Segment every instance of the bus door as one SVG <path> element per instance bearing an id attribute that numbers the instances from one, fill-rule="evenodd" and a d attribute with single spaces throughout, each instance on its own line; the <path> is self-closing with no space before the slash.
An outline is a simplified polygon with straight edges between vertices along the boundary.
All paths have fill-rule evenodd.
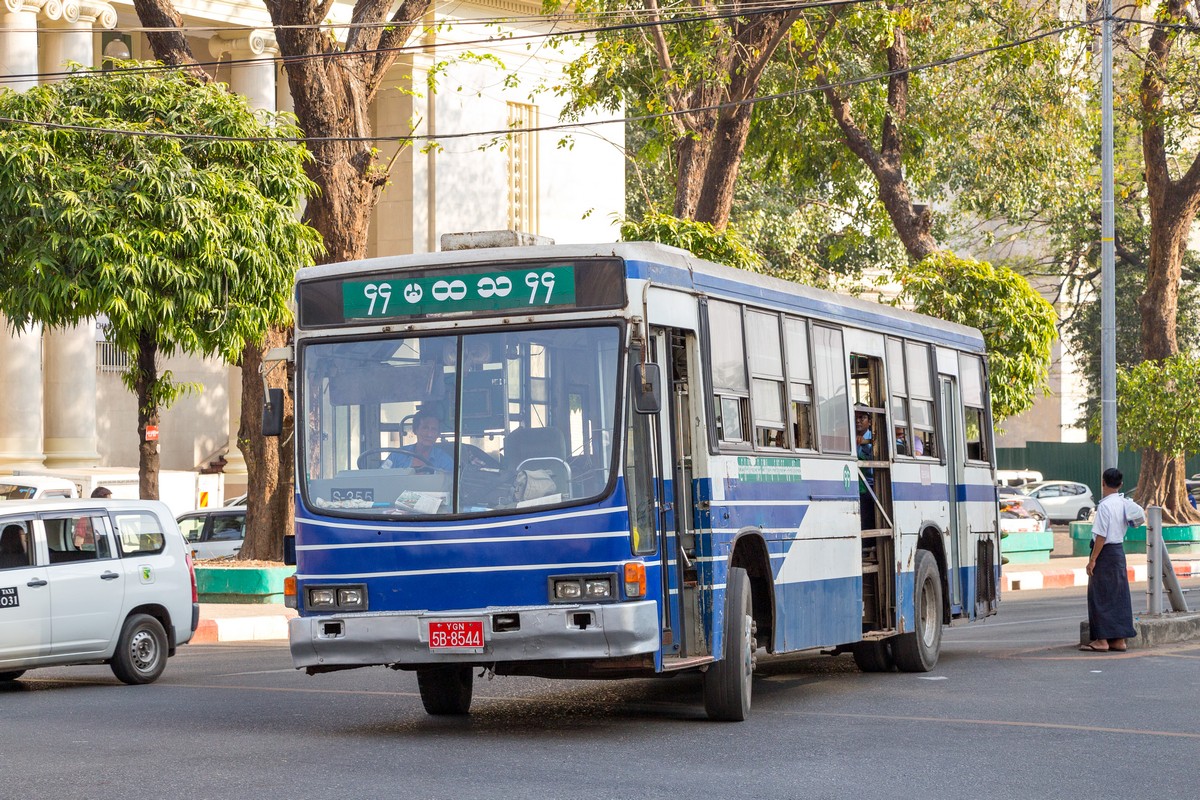
<path id="1" fill-rule="evenodd" d="M 962 588 L 959 567 L 961 563 L 960 537 L 967 528 L 965 520 L 965 497 L 960 497 L 960 491 L 965 484 L 963 441 L 961 430 L 960 404 L 958 388 L 954 377 L 942 374 L 939 378 L 941 386 L 941 427 L 944 432 L 949 504 L 949 537 L 950 605 L 953 607 L 962 603 Z"/>
<path id="2" fill-rule="evenodd" d="M 845 335 L 855 427 L 855 452 L 859 481 L 863 622 L 863 631 L 893 629 L 896 625 L 896 559 L 898 530 L 895 524 L 891 462 L 894 448 L 893 428 L 889 423 L 888 394 L 885 364 L 885 338 L 880 334 L 847 328 Z"/>
<path id="3" fill-rule="evenodd" d="M 655 462 L 660 505 L 659 524 L 660 548 L 663 564 L 664 621 L 663 640 L 663 656 L 670 658 L 683 658 L 707 654 L 698 603 L 694 517 L 695 499 L 692 495 L 694 472 L 693 397 L 692 380 L 699 375 L 694 366 L 699 358 L 695 332 L 678 328 L 653 328 L 652 355 L 661 368 L 663 401 L 657 420 L 660 457 Z"/>

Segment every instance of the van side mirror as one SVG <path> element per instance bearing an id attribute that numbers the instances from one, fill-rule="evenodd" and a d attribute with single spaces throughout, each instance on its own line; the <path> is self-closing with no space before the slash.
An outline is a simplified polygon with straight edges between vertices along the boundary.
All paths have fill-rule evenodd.
<path id="1" fill-rule="evenodd" d="M 661 408 L 661 380 L 659 364 L 640 362 L 634 365 L 632 390 L 634 410 L 640 414 L 657 414 Z"/>
<path id="2" fill-rule="evenodd" d="M 282 433 L 284 410 L 284 397 L 282 388 L 268 388 L 266 394 L 263 408 L 261 428 L 263 436 L 276 437 Z"/>

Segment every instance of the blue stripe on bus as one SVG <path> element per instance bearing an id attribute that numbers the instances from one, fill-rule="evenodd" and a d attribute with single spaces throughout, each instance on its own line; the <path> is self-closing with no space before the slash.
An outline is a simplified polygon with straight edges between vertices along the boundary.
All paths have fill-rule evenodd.
<path id="1" fill-rule="evenodd" d="M 785 499 L 790 500 L 856 500 L 859 498 L 856 479 L 847 489 L 843 480 L 803 480 L 784 482 L 774 482 L 742 481 L 727 478 L 724 482 L 725 494 L 724 502 L 749 501 L 759 500 L 764 501 Z M 714 500 L 714 505 L 724 501 Z"/>
<path id="2" fill-rule="evenodd" d="M 779 584 L 775 590 L 776 608 L 789 610 L 777 616 L 774 643 L 776 651 L 784 651 L 836 645 L 860 640 L 862 633 L 862 577 L 852 577 Z"/>

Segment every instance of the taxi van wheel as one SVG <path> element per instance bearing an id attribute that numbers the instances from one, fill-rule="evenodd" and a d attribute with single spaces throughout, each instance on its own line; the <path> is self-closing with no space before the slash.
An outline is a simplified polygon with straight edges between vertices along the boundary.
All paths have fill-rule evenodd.
<path id="1" fill-rule="evenodd" d="M 0 672 L 0 683 L 15 681 L 25 674 L 25 670 L 12 671 Z"/>
<path id="2" fill-rule="evenodd" d="M 118 643 L 110 665 L 115 676 L 124 683 L 132 685 L 146 684 L 155 681 L 164 670 L 168 653 L 166 635 L 161 623 L 153 617 L 145 614 L 136 614 L 129 617 L 124 623 Z"/>
<path id="3" fill-rule="evenodd" d="M 469 713 L 473 692 L 473 678 L 471 666 L 449 666 L 423 667 L 417 669 L 417 680 L 422 703 L 427 713 L 434 716 L 451 715 L 464 715 Z"/>

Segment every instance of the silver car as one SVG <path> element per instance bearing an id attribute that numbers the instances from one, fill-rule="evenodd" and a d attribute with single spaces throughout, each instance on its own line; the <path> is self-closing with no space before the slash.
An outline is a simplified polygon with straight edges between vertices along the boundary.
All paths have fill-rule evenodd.
<path id="1" fill-rule="evenodd" d="M 1065 522 L 1089 519 L 1096 506 L 1091 490 L 1086 484 L 1072 481 L 1056 481 L 1053 480 L 1030 484 L 1021 488 L 1022 492 L 1038 500 L 1045 509 L 1052 522 Z"/>
<path id="2" fill-rule="evenodd" d="M 190 548 L 194 559 L 201 560 L 234 556 L 240 551 L 244 538 L 246 507 L 226 507 L 194 511 L 180 516 L 177 520 L 181 532 Z"/>

